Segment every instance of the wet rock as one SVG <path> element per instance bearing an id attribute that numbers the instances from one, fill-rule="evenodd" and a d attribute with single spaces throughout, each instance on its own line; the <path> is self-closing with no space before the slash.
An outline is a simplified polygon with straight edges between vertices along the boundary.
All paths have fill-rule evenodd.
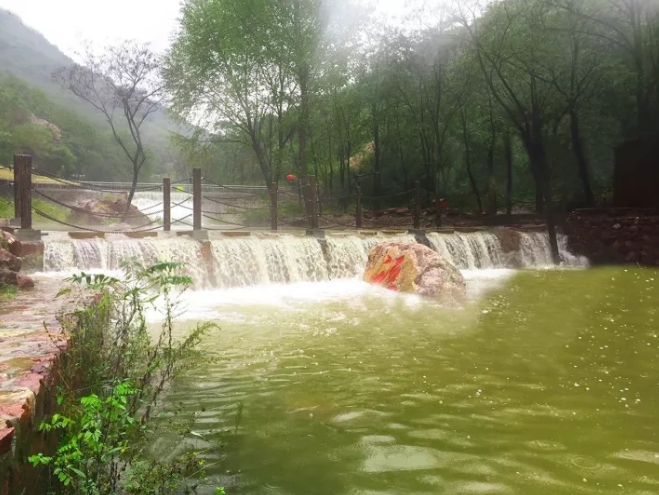
<path id="1" fill-rule="evenodd" d="M 29 289 L 34 288 L 35 284 L 33 279 L 26 275 L 22 274 L 18 273 L 20 274 L 17 274 L 17 285 L 19 289 Z"/>
<path id="2" fill-rule="evenodd" d="M 8 250 L 0 248 L 0 269 L 6 269 L 11 271 L 16 272 L 20 271 L 22 266 L 22 259 L 10 253 Z"/>
<path id="3" fill-rule="evenodd" d="M 17 272 L 12 271 L 5 268 L 1 268 L 0 271 L 0 286 L 9 285 L 17 285 L 18 281 L 17 280 L 17 276 L 18 276 Z"/>
<path id="4" fill-rule="evenodd" d="M 148 216 L 140 212 L 136 206 L 132 204 L 126 214 L 126 200 L 123 198 L 115 199 L 87 199 L 76 202 L 74 211 L 70 216 L 69 220 L 76 225 L 105 225 L 112 222 L 124 229 L 130 229 L 136 226 L 144 226 L 150 221 Z"/>
<path id="5" fill-rule="evenodd" d="M 12 285 L 16 286 L 20 289 L 29 289 L 35 286 L 34 282 L 29 276 L 5 269 L 0 269 L 0 286 Z"/>
<path id="6" fill-rule="evenodd" d="M 503 228 L 497 229 L 496 234 L 501 244 L 503 253 L 507 253 L 518 252 L 521 250 L 521 242 L 522 238 L 521 234 L 517 231 L 505 227 Z"/>
<path id="7" fill-rule="evenodd" d="M 365 281 L 374 284 L 381 285 L 390 290 L 407 293 L 414 293 L 437 299 L 442 303 L 451 306 L 458 306 L 464 304 L 466 297 L 466 283 L 459 270 L 433 250 L 419 243 L 399 242 L 389 242 L 376 245 L 370 251 L 364 277 Z"/>

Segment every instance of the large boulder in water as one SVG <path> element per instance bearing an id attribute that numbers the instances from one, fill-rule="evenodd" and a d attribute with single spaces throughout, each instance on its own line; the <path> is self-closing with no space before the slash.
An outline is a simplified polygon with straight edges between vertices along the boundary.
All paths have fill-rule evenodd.
<path id="1" fill-rule="evenodd" d="M 433 250 L 419 243 L 403 242 L 388 242 L 375 245 L 370 251 L 364 276 L 364 280 L 369 283 L 381 285 L 391 290 L 407 293 L 414 293 L 437 299 L 444 304 L 454 306 L 463 304 L 466 298 L 466 283 L 459 270 Z"/>

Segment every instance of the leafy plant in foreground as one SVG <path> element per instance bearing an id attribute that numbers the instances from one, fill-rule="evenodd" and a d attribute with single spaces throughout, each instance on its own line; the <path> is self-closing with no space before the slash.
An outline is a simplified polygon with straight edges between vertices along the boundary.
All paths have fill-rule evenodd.
<path id="1" fill-rule="evenodd" d="M 172 459 L 156 459 L 149 451 L 148 444 L 165 422 L 153 420 L 161 397 L 174 378 L 178 376 L 190 365 L 192 358 L 200 358 L 197 347 L 202 337 L 213 325 L 207 324 L 199 325 L 186 335 L 175 335 L 174 320 L 178 312 L 176 297 L 192 283 L 191 279 L 183 274 L 182 265 L 177 263 L 158 263 L 147 268 L 127 263 L 123 268 L 126 275 L 123 280 L 103 275 L 80 274 L 68 279 L 70 286 L 59 293 L 74 298 L 79 305 L 72 317 L 60 319 L 70 346 L 62 358 L 58 399 L 60 412 L 41 424 L 41 431 L 59 436 L 59 446 L 52 456 L 42 453 L 29 457 L 32 464 L 45 466 L 51 470 L 53 480 L 50 493 L 61 494 L 109 495 L 121 493 L 144 494 L 192 493 L 195 488 L 187 480 L 203 478 L 203 463 L 194 451 Z M 146 311 L 160 310 L 164 318 L 158 331 L 147 325 Z"/>

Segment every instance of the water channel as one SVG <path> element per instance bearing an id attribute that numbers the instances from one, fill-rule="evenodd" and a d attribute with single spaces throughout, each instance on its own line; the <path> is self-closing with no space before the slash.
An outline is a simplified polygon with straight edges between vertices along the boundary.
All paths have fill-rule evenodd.
<path id="1" fill-rule="evenodd" d="M 464 309 L 447 309 L 416 296 L 395 294 L 360 282 L 359 269 L 370 241 L 347 238 L 336 239 L 324 252 L 306 239 L 212 241 L 216 287 L 202 283 L 179 300 L 187 310 L 179 324 L 182 329 L 209 319 L 220 325 L 204 341 L 204 352 L 209 358 L 176 383 L 167 400 L 170 407 L 180 407 L 193 428 L 185 443 L 173 443 L 164 437 L 154 448 L 163 455 L 193 449 L 204 452 L 209 477 L 199 493 L 214 494 L 214 486 L 225 486 L 228 494 L 319 495 L 525 494 L 653 494 L 659 492 L 659 439 L 656 428 L 659 403 L 659 271 L 627 268 L 547 269 L 546 240 L 541 234 L 527 234 L 522 255 L 527 270 L 501 269 L 502 252 L 494 239 L 485 234 L 437 238 L 431 243 L 464 271 L 471 303 Z M 47 246 L 47 266 L 64 271 L 84 259 L 88 268 L 113 269 L 118 248 L 95 241 L 94 250 L 77 242 L 70 249 L 62 243 Z M 163 252 L 163 247 L 134 246 L 129 251 L 149 258 Z M 182 243 L 175 250 L 186 252 Z"/>

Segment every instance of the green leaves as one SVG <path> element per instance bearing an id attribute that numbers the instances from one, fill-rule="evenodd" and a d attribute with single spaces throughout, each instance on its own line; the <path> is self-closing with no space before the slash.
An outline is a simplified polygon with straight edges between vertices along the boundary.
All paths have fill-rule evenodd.
<path id="1" fill-rule="evenodd" d="M 114 495 L 118 493 L 149 493 L 172 494 L 186 483 L 185 473 L 199 475 L 200 466 L 196 461 L 196 456 L 159 461 L 151 458 L 147 448 L 150 438 L 157 433 L 158 422 L 154 424 L 150 421 L 158 412 L 160 398 L 173 379 L 189 366 L 192 357 L 198 362 L 200 356 L 196 349 L 203 335 L 213 325 L 200 325 L 185 335 L 174 334 L 174 318 L 176 314 L 175 296 L 192 283 L 182 263 L 160 262 L 145 267 L 127 260 L 122 269 L 126 275 L 120 279 L 100 274 L 78 273 L 66 280 L 70 285 L 59 294 L 80 298 L 82 305 L 75 313 L 75 328 L 67 328 L 70 345 L 60 371 L 64 385 L 57 399 L 59 412 L 40 424 L 41 431 L 60 437 L 59 447 L 53 456 L 38 454 L 29 458 L 33 465 L 46 466 L 57 480 L 57 493 L 76 495 Z M 144 316 L 147 308 L 162 311 L 163 320 L 159 331 L 149 327 Z"/>

